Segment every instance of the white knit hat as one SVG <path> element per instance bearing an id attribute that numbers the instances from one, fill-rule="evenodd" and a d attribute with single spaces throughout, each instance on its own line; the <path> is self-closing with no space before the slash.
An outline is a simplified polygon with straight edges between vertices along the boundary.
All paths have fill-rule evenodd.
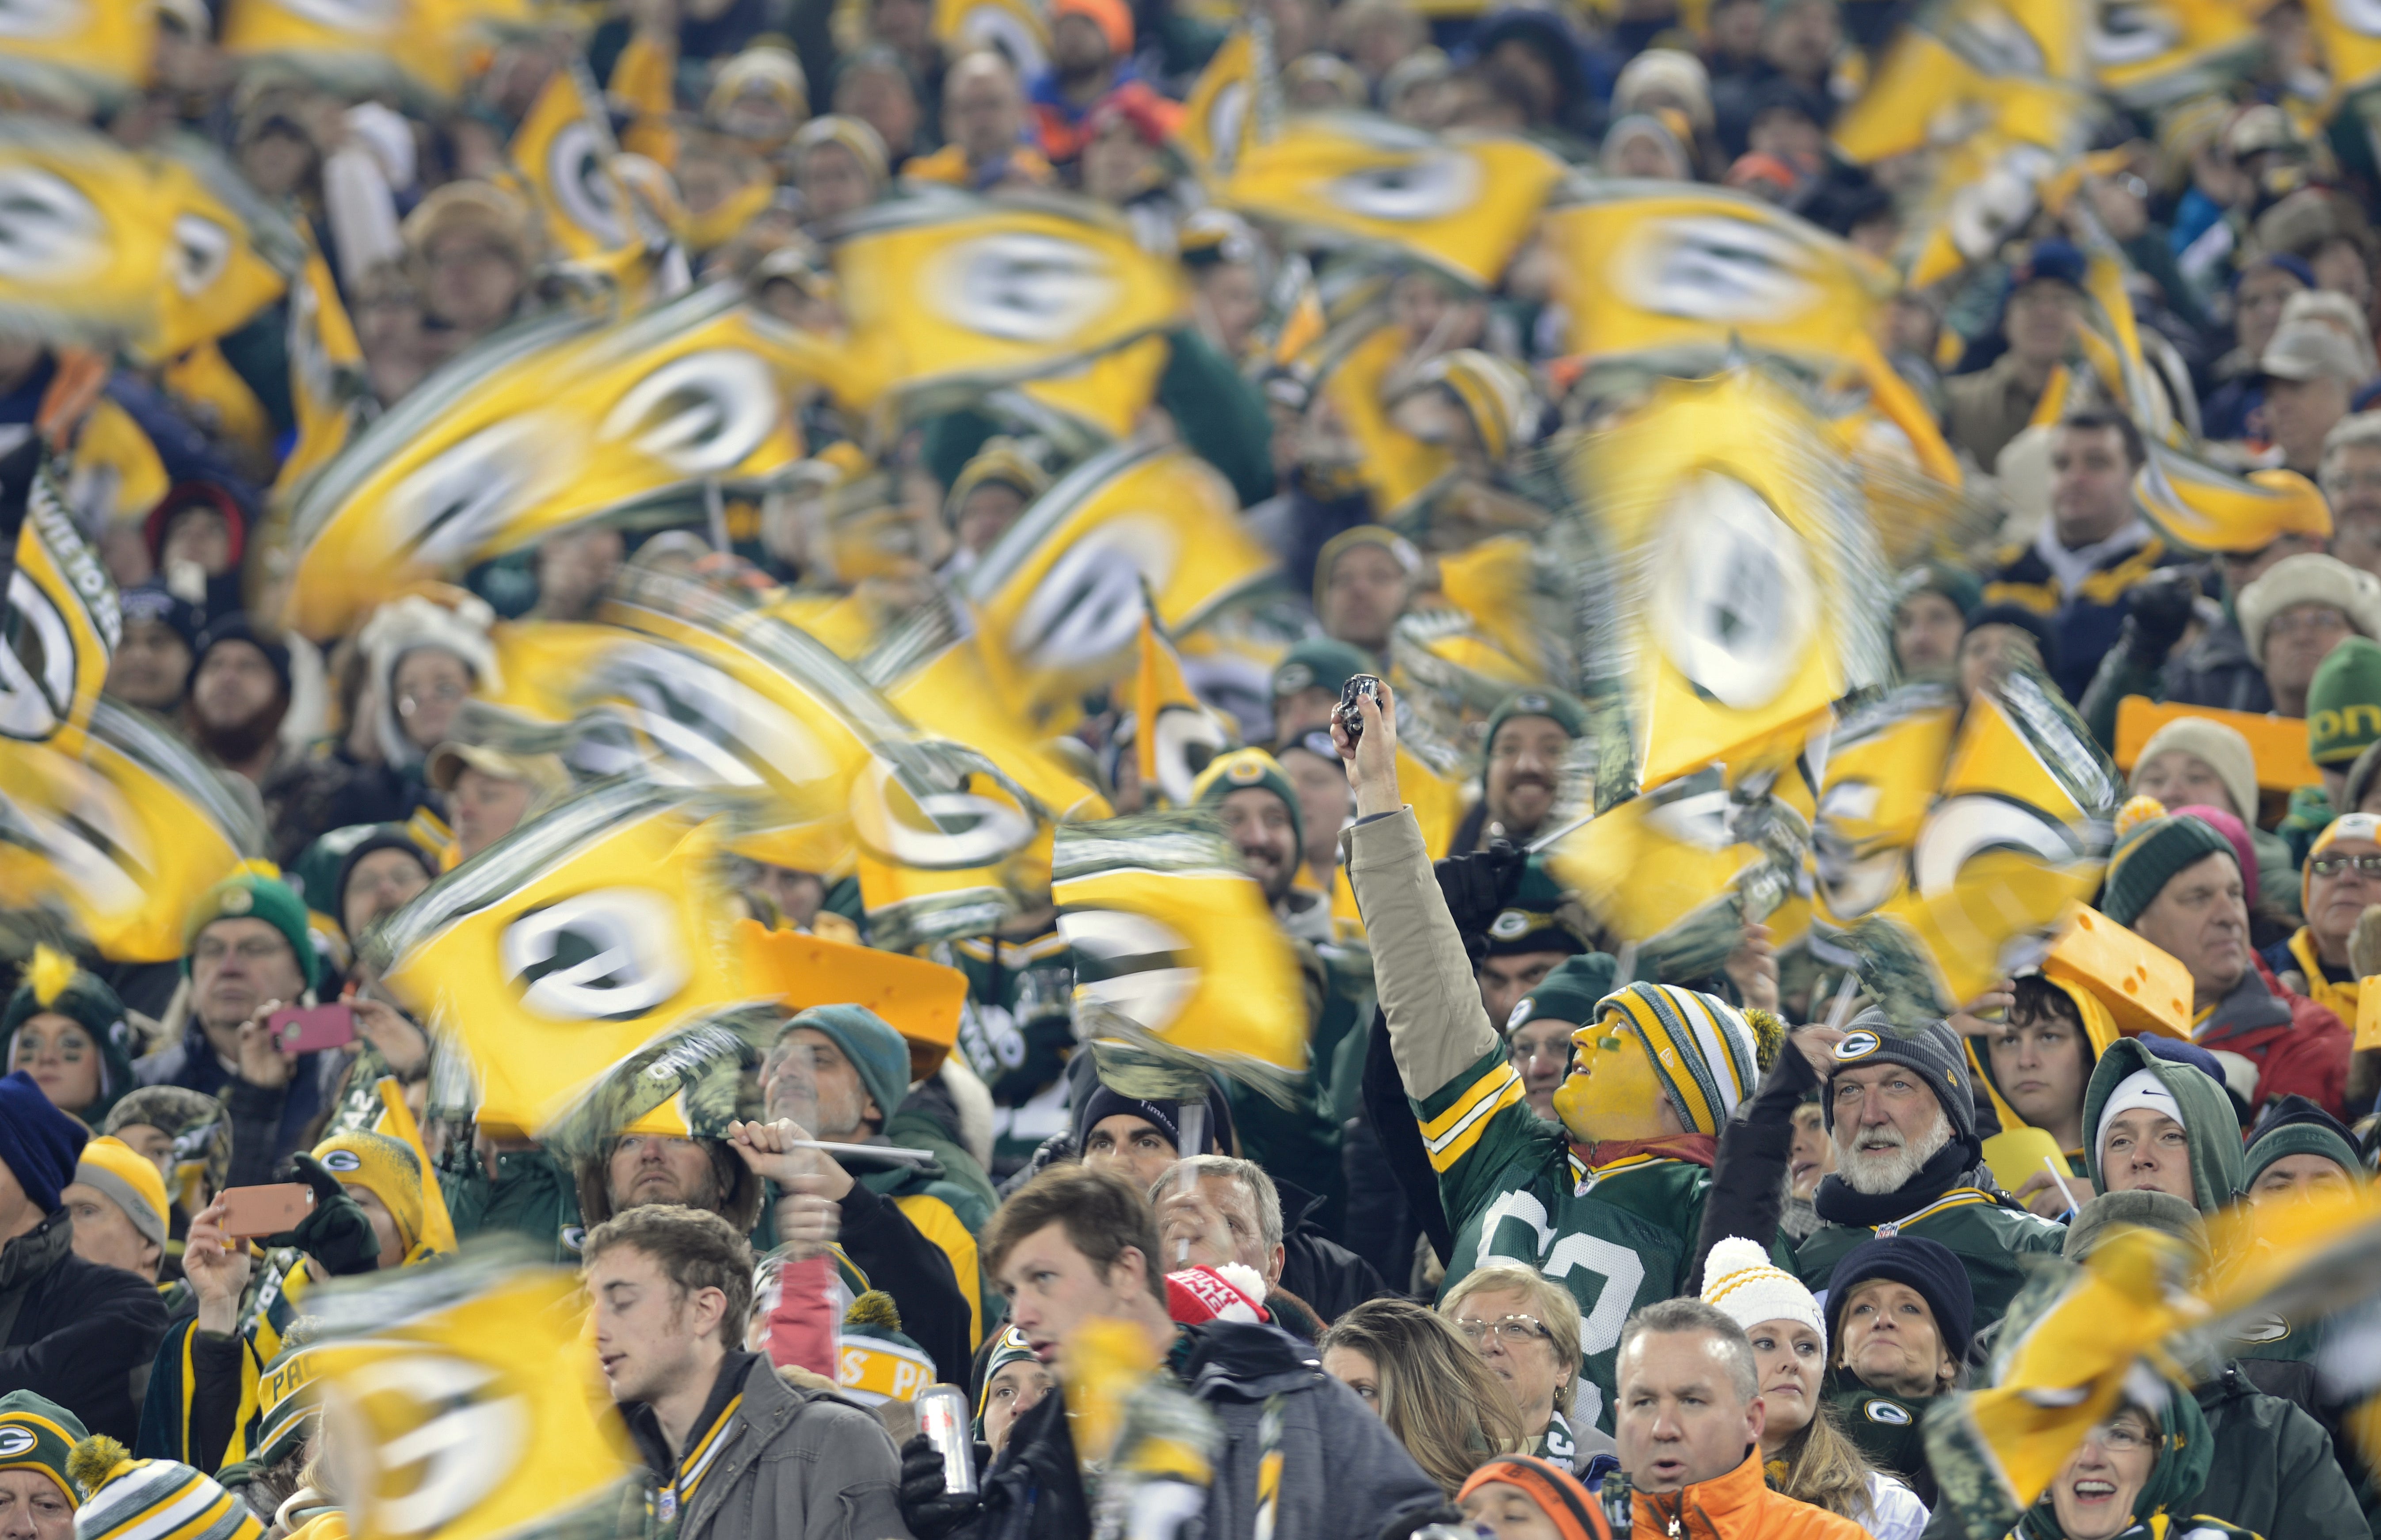
<path id="1" fill-rule="evenodd" d="M 1814 1294 L 1794 1276 L 1776 1266 L 1767 1252 L 1753 1241 L 1732 1237 L 1717 1241 L 1706 1259 L 1702 1299 L 1748 1329 L 1761 1322 L 1783 1319 L 1806 1325 L 1819 1337 L 1824 1353 L 1827 1327 Z"/>
<path id="2" fill-rule="evenodd" d="M 394 676 L 399 661 L 410 651 L 427 647 L 449 652 L 470 669 L 477 691 L 493 692 L 503 688 L 496 655 L 489 632 L 495 618 L 491 606 L 475 595 L 458 594 L 449 605 L 417 593 L 405 595 L 376 609 L 357 636 L 379 695 L 378 732 L 384 755 L 391 765 L 407 769 L 422 762 L 426 752 L 413 745 L 402 730 L 394 695 Z"/>
<path id="3" fill-rule="evenodd" d="M 2341 609 L 2358 633 L 2381 640 L 2381 579 L 2327 555 L 2309 552 L 2285 557 L 2241 591 L 2234 602 L 2239 622 L 2253 660 L 2262 668 L 2265 630 L 2284 609 L 2302 602 L 2326 605 Z"/>
<path id="4" fill-rule="evenodd" d="M 2254 820 L 2259 804 L 2254 755 L 2247 739 L 2238 729 L 2204 717 L 2179 716 L 2157 730 L 2143 745 L 2135 762 L 2133 784 L 2137 789 L 2141 769 L 2162 752 L 2180 750 L 2208 764 L 2225 786 L 2233 804 L 2229 810 L 2245 823 Z"/>

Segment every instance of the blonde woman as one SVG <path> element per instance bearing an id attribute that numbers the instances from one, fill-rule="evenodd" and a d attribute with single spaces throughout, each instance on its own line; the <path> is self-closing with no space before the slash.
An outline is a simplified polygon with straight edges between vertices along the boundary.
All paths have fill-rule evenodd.
<path id="1" fill-rule="evenodd" d="M 1593 1427 L 1594 1408 L 1574 1408 L 1581 1361 L 1581 1318 L 1570 1293 L 1519 1261 L 1498 1260 L 1482 1265 L 1447 1289 L 1437 1311 L 1470 1343 L 1490 1371 L 1513 1397 L 1532 1442 L 1526 1451 L 1567 1468 L 1577 1468 L 1581 1458 L 1576 1431 Z"/>
<path id="2" fill-rule="evenodd" d="M 1520 1452 L 1531 1443 L 1520 1412 L 1481 1357 L 1448 1323 L 1423 1307 L 1402 1299 L 1384 1298 L 1361 1302 L 1344 1313 L 1319 1340 L 1324 1371 L 1347 1385 L 1375 1412 L 1415 1461 L 1453 1498 L 1478 1464 L 1495 1455 Z"/>
<path id="3" fill-rule="evenodd" d="M 1731 1237 L 1715 1245 L 1705 1265 L 1703 1300 L 1739 1322 L 1752 1345 L 1765 1417 L 1760 1449 L 1772 1486 L 1786 1496 L 1851 1520 L 1879 1540 L 1919 1540 L 1930 1512 L 1908 1484 L 1876 1470 L 1843 1433 L 1818 1395 L 1827 1363 L 1826 1322 L 1815 1298 L 1795 1277 L 1775 1266 L 1756 1242 Z"/>

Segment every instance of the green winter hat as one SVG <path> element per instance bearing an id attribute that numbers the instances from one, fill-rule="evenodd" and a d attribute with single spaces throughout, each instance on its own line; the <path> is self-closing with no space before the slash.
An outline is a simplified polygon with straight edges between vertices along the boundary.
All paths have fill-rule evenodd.
<path id="1" fill-rule="evenodd" d="M 1585 1025 L 1599 1020 L 1598 1004 L 1613 993 L 1617 984 L 1617 959 L 1605 953 L 1584 953 L 1569 957 L 1551 971 L 1517 1005 L 1500 1030 L 1508 1033 L 1530 1021 L 1541 1018 Z"/>
<path id="2" fill-rule="evenodd" d="M 1965 568 L 1938 560 L 1929 560 L 1903 571 L 1897 584 L 1897 604 L 1921 593 L 1936 593 L 1951 602 L 1964 618 L 1972 615 L 1982 606 L 1984 591 L 1980 580 Z"/>
<path id="3" fill-rule="evenodd" d="M 1579 938 L 1558 922 L 1555 914 L 1564 899 L 1564 890 L 1546 870 L 1542 855 L 1528 857 L 1514 894 L 1488 925 L 1486 932 L 1486 956 L 1506 956 L 1549 952 L 1574 954 L 1588 950 Z"/>
<path id="4" fill-rule="evenodd" d="M 838 1004 L 811 1008 L 791 1018 L 779 1032 L 779 1040 L 794 1029 L 810 1028 L 827 1035 L 852 1063 L 885 1122 L 890 1120 L 909 1091 L 910 1057 L 905 1039 L 875 1012 L 856 1004 Z"/>
<path id="5" fill-rule="evenodd" d="M 1296 789 L 1278 762 L 1263 749 L 1248 748 L 1217 756 L 1192 784 L 1192 806 L 1206 808 L 1217 807 L 1233 792 L 1256 787 L 1275 793 L 1287 807 L 1296 849 L 1302 853 L 1306 845 L 1301 807 Z"/>
<path id="6" fill-rule="evenodd" d="M 296 956 L 304 984 L 309 990 L 318 984 L 319 965 L 303 901 L 277 876 L 244 868 L 205 891 L 185 919 L 185 950 L 180 968 L 186 977 L 190 972 L 190 950 L 201 932 L 209 924 L 226 918 L 253 918 L 265 922 L 283 934 Z"/>
<path id="7" fill-rule="evenodd" d="M 2320 766 L 2350 764 L 2366 747 L 2381 739 L 2381 645 L 2363 636 L 2350 636 L 2337 645 L 2317 666 L 2309 687 L 2306 711 L 2311 758 Z"/>
<path id="8" fill-rule="evenodd" d="M 1290 647 L 1271 675 L 1271 695 L 1276 699 L 1315 687 L 1339 694 L 1349 678 L 1358 674 L 1377 674 L 1379 666 L 1361 649 L 1349 643 L 1326 637 L 1309 637 Z"/>
<path id="9" fill-rule="evenodd" d="M 30 1390 L 18 1390 L 0 1397 L 0 1471 L 36 1471 L 50 1477 L 62 1489 L 69 1508 L 79 1506 L 81 1500 L 68 1474 L 68 1461 L 75 1445 L 90 1436 L 87 1429 L 73 1412 Z"/>
<path id="10" fill-rule="evenodd" d="M 1557 691 L 1532 688 L 1514 692 L 1499 703 L 1488 718 L 1482 740 L 1484 751 L 1492 751 L 1498 732 L 1507 721 L 1520 716 L 1542 716 L 1553 720 L 1573 739 L 1584 736 L 1589 723 L 1584 708 L 1569 696 Z"/>
<path id="11" fill-rule="evenodd" d="M 2347 1130 L 2306 1098 L 2292 1095 L 2278 1102 L 2268 1112 L 2245 1152 L 2244 1189 L 2253 1185 L 2264 1168 L 2290 1155 L 2315 1155 L 2341 1166 L 2351 1185 L 2362 1186 L 2370 1177 Z"/>
<path id="12" fill-rule="evenodd" d="M 2239 859 L 2229 841 L 2211 825 L 2189 815 L 2167 815 L 2146 820 L 2127 833 L 2114 851 L 2106 872 L 2100 909 L 2118 923 L 2130 927 L 2178 873 L 2212 853 Z"/>
<path id="13" fill-rule="evenodd" d="M 42 945 L 26 969 L 23 980 L 0 1012 L 0 1063 L 14 1063 L 14 1036 L 20 1026 L 36 1013 L 54 1012 L 72 1020 L 92 1036 L 101 1054 L 102 1077 L 97 1098 L 84 1107 L 68 1109 L 88 1125 L 96 1126 L 118 1099 L 136 1086 L 131 1056 L 132 1033 L 123 1006 L 113 989 L 96 975 L 77 966 L 72 957 Z"/>

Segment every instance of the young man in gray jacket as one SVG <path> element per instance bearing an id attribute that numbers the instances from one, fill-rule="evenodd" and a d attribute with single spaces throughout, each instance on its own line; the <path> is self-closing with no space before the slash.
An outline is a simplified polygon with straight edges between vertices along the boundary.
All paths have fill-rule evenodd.
<path id="1" fill-rule="evenodd" d="M 582 1257 L 600 1363 L 630 1434 L 648 1464 L 649 1532 L 686 1540 L 910 1540 L 896 1498 L 898 1461 L 891 1440 L 869 1412 L 837 1396 L 786 1385 L 764 1355 L 740 1350 L 751 1304 L 753 1259 L 749 1243 L 715 1214 L 674 1204 L 647 1204 L 608 1219 L 587 1237 Z"/>

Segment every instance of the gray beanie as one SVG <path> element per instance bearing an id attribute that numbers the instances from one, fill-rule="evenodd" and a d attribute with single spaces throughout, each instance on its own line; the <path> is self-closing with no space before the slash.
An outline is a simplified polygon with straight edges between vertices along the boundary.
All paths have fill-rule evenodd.
<path id="1" fill-rule="evenodd" d="M 1832 1049 L 1835 1070 L 1876 1063 L 1893 1063 L 1912 1070 L 1927 1084 L 1951 1122 L 1955 1136 L 1973 1148 L 1977 1143 L 1975 1106 L 1963 1042 L 1946 1021 L 1932 1021 L 1911 1032 L 1896 1028 L 1882 1008 L 1872 1007 L 1860 1012 L 1847 1024 L 1846 1036 Z M 1825 1125 L 1832 1132 L 1834 1097 L 1828 1094 L 1820 1102 Z"/>

